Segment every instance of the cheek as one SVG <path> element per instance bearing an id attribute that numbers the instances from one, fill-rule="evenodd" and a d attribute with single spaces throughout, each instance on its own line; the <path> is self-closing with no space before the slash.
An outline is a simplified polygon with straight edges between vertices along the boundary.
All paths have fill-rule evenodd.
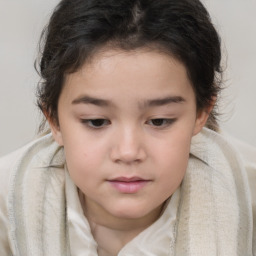
<path id="1" fill-rule="evenodd" d="M 99 169 L 102 163 L 103 159 L 103 148 L 95 144 L 91 144 L 89 140 L 78 140 L 72 139 L 64 142 L 64 148 L 67 166 L 71 176 L 75 180 L 83 179 L 96 173 L 89 170 L 95 170 Z"/>
<path id="2" fill-rule="evenodd" d="M 166 136 L 164 141 L 158 144 L 159 143 L 154 143 L 155 145 L 154 151 L 164 156 L 165 159 L 170 159 L 170 158 L 174 159 L 175 163 L 176 161 L 179 162 L 181 158 L 182 159 L 188 158 L 189 155 L 192 136 L 192 129 L 190 130 L 183 129 L 179 127 L 174 130 L 167 136 Z M 176 158 L 177 160 L 175 161 Z"/>
<path id="3" fill-rule="evenodd" d="M 189 153 L 185 152 L 181 152 L 184 154 L 177 154 L 177 151 L 173 151 L 168 155 L 163 155 L 162 160 L 162 171 L 159 172 L 160 177 L 165 180 L 169 182 L 173 183 L 171 184 L 180 183 L 184 176 L 187 168 L 189 156 Z"/>
<path id="4" fill-rule="evenodd" d="M 87 193 L 92 190 L 97 186 L 99 181 L 101 181 L 102 177 L 101 178 L 100 172 L 94 170 L 99 170 L 101 165 L 98 154 L 93 152 L 92 150 L 81 148 L 83 149 L 78 149 L 78 151 L 70 151 L 70 149 L 65 152 L 66 156 L 66 162 L 67 166 L 70 176 L 74 183 L 79 189 L 85 193 Z"/>
<path id="5" fill-rule="evenodd" d="M 156 161 L 158 166 L 162 166 L 161 170 L 159 174 L 164 176 L 168 176 L 169 180 L 172 179 L 173 181 L 177 180 L 179 182 L 183 177 L 187 168 L 190 150 L 191 136 L 188 132 L 187 134 L 181 131 L 176 133 L 175 132 L 175 136 L 170 136 L 165 142 L 165 143 L 154 148 L 155 156 Z"/>
<path id="6" fill-rule="evenodd" d="M 158 181 L 159 193 L 163 195 L 165 199 L 172 195 L 175 191 L 180 185 L 185 175 L 187 168 L 189 156 L 186 151 L 181 154 L 177 154 L 177 151 L 173 150 L 175 151 L 169 151 L 169 155 L 164 155 L 162 159 L 162 167 L 157 176 Z"/>

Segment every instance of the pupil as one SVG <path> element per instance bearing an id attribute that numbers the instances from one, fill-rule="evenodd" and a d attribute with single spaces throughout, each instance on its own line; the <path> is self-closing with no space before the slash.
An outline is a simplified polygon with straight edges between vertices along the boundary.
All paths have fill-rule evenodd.
<path id="1" fill-rule="evenodd" d="M 104 123 L 104 119 L 95 119 L 97 120 L 92 120 L 93 127 L 94 126 L 102 126 Z"/>
<path id="2" fill-rule="evenodd" d="M 152 123 L 156 126 L 160 126 L 163 125 L 163 119 L 155 119 L 153 121 L 152 119 Z"/>

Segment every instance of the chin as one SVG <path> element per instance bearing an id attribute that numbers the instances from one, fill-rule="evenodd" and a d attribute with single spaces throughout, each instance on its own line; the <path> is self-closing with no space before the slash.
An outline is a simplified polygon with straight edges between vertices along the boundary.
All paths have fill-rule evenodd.
<path id="1" fill-rule="evenodd" d="M 151 214 L 156 214 L 158 209 L 158 206 L 157 208 L 149 209 L 146 207 L 142 205 L 132 205 L 130 204 L 128 208 L 126 204 L 126 207 L 117 206 L 115 211 L 113 208 L 112 210 L 112 214 L 119 218 L 128 219 L 138 219 L 143 218 Z"/>
<path id="2" fill-rule="evenodd" d="M 128 211 L 130 212 L 124 211 L 126 212 L 119 212 L 121 211 L 117 212 L 116 215 L 115 213 L 116 217 L 124 219 L 138 219 L 143 218 L 146 214 L 141 212 L 133 211 Z"/>

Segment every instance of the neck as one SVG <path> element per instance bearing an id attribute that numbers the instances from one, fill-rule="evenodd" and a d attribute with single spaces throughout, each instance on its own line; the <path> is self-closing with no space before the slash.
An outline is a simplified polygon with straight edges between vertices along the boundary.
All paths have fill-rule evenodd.
<path id="1" fill-rule="evenodd" d="M 162 210 L 162 206 L 160 206 L 151 212 L 147 215 L 136 219 L 122 218 L 114 216 L 105 211 L 97 205 L 91 202 L 82 195 L 80 193 L 80 199 L 84 212 L 84 213 L 87 218 L 90 225 L 92 234 L 94 238 L 98 245 L 98 255 L 102 256 L 117 255 L 118 253 L 123 247 L 140 233 L 148 227 L 155 221 L 157 220 Z"/>

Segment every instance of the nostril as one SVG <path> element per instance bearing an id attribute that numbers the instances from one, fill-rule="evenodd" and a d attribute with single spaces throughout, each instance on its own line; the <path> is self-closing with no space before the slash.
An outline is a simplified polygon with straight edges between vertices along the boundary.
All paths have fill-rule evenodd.
<path id="1" fill-rule="evenodd" d="M 146 152 L 143 141 L 143 135 L 139 133 L 139 128 L 136 126 L 131 126 L 131 124 L 126 123 L 126 125 L 125 125 L 117 131 L 115 139 L 112 144 L 111 155 L 112 161 L 116 161 L 115 162 L 128 164 L 135 163 L 139 163 L 144 160 L 146 156 Z"/>
<path id="2" fill-rule="evenodd" d="M 111 151 L 111 157 L 114 162 L 121 163 L 131 164 L 132 163 L 139 163 L 145 160 L 146 154 L 145 150 L 141 147 L 131 147 L 127 148 L 121 147 L 117 147 Z"/>

